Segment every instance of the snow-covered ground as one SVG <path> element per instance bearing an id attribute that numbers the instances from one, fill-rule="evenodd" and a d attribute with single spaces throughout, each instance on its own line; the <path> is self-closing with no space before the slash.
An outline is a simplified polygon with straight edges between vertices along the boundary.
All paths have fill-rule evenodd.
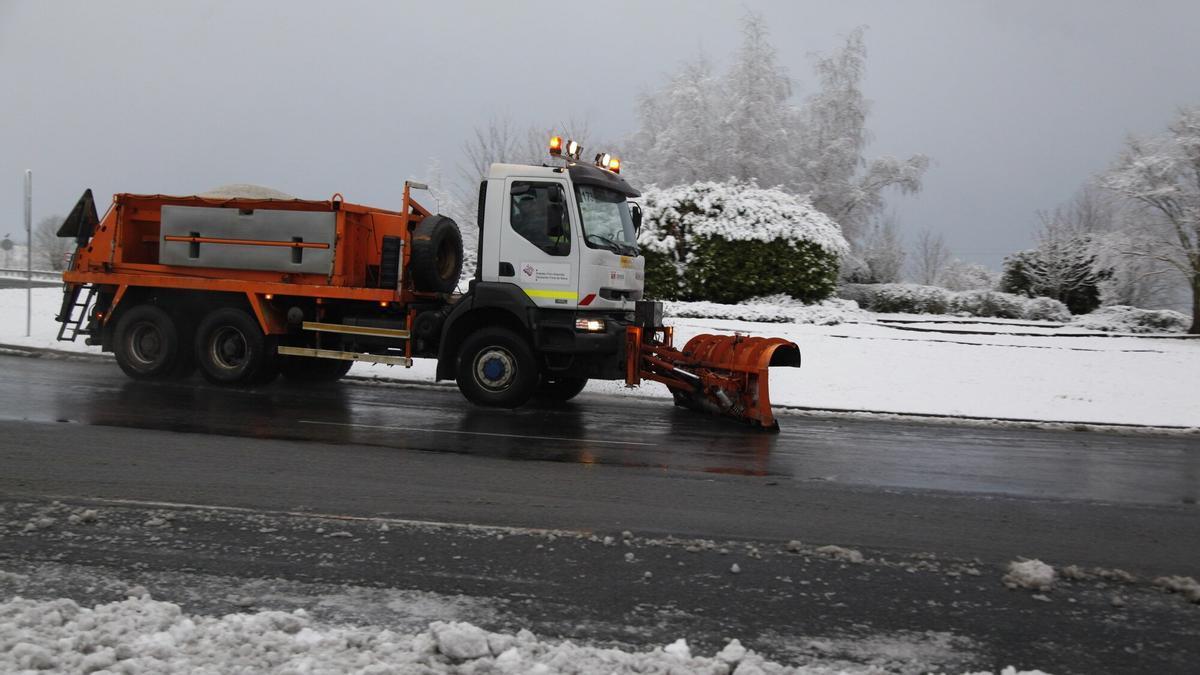
<path id="1" fill-rule="evenodd" d="M 141 595 L 92 607 L 81 607 L 70 599 L 33 600 L 16 597 L 0 603 L 0 667 L 6 672 L 218 673 L 235 672 L 356 673 L 627 673 L 794 674 L 798 675 L 881 674 L 888 672 L 872 666 L 849 669 L 816 664 L 788 666 L 763 659 L 733 640 L 713 656 L 693 655 L 685 639 L 647 651 L 635 652 L 540 640 L 526 629 L 513 634 L 493 633 L 465 622 L 433 622 L 422 632 L 404 633 L 381 626 L 329 625 L 313 620 L 305 610 L 240 613 L 218 617 L 187 615 L 177 605 Z M 1002 670 L 1003 675 L 1019 675 L 1012 667 Z M 1019 671 L 1027 675 L 1037 675 L 1042 671 Z"/>
<path id="2" fill-rule="evenodd" d="M 1200 340 L 1178 337 L 1160 338 L 1084 332 L 1061 324 L 920 315 L 881 315 L 841 311 L 838 324 L 768 323 L 723 319 L 673 318 L 677 345 L 702 332 L 788 337 L 799 345 L 805 363 L 801 369 L 776 368 L 771 375 L 772 400 L 776 405 L 827 409 L 1095 423 L 1200 427 L 1200 407 L 1195 400 L 1192 383 L 1200 381 Z M 24 337 L 24 289 L 0 289 L 0 344 L 99 352 L 98 348 L 54 341 L 58 325 L 53 320 L 62 294 L 56 288 L 34 289 L 33 337 Z M 412 369 L 359 364 L 350 372 L 354 376 L 433 382 L 433 362 L 420 359 Z M 616 382 L 592 382 L 587 391 L 606 394 L 670 397 L 665 388 L 649 383 L 633 391 Z"/>

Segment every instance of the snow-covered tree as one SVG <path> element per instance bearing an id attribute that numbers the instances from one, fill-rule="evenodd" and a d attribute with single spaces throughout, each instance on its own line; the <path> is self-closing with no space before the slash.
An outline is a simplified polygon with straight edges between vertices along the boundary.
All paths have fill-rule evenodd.
<path id="1" fill-rule="evenodd" d="M 782 150 L 794 143 L 791 131 L 792 108 L 788 102 L 792 94 L 791 84 L 785 69 L 778 63 L 775 50 L 768 40 L 768 33 L 763 16 L 751 13 L 745 16 L 742 23 L 743 40 L 736 59 L 724 80 L 724 98 L 727 108 L 720 117 L 718 153 L 714 156 L 724 176 L 771 186 L 788 183 L 787 157 Z"/>
<path id="2" fill-rule="evenodd" d="M 1141 307 L 1155 307 L 1170 303 L 1171 295 L 1162 265 L 1150 259 L 1125 255 L 1120 252 L 1129 248 L 1129 234 L 1121 224 L 1128 219 L 1143 217 L 1133 212 L 1116 197 L 1093 183 L 1085 184 L 1069 201 L 1048 212 L 1039 212 L 1040 225 L 1037 248 L 1015 253 L 1006 258 L 1001 286 L 1010 292 L 1059 298 L 1069 303 L 1077 314 L 1095 310 L 1098 297 L 1099 305 L 1131 305 Z M 1063 277 L 1074 277 L 1077 281 L 1064 288 Z M 1090 267 L 1090 276 L 1081 268 L 1085 261 Z"/>
<path id="3" fill-rule="evenodd" d="M 1125 229 L 1118 228 L 1112 231 L 1099 233 L 1093 237 L 1092 244 L 1096 269 L 1104 271 L 1099 286 L 1101 306 L 1128 306 L 1142 308 L 1155 308 L 1175 304 L 1180 291 L 1177 271 L 1150 257 L 1130 255 L 1126 252 L 1135 249 L 1135 236 Z"/>
<path id="4" fill-rule="evenodd" d="M 1129 237 L 1123 255 L 1151 259 L 1177 272 L 1186 282 L 1192 294 L 1192 323 L 1189 332 L 1200 335 L 1200 106 L 1194 106 L 1180 111 L 1165 133 L 1148 139 L 1130 138 L 1115 164 L 1100 181 L 1103 186 L 1137 206 L 1145 217 L 1126 221 L 1122 227 Z"/>
<path id="5" fill-rule="evenodd" d="M 956 259 L 952 259 L 944 268 L 939 276 L 940 285 L 948 290 L 956 291 L 992 290 L 997 286 L 998 275 L 985 266 Z"/>
<path id="6" fill-rule="evenodd" d="M 788 186 L 793 192 L 809 195 L 814 206 L 837 221 L 851 240 L 857 239 L 871 218 L 880 212 L 884 205 L 884 190 L 894 187 L 905 193 L 918 193 L 929 159 L 923 155 L 915 155 L 905 160 L 887 156 L 867 161 L 863 154 L 871 137 L 865 125 L 871 106 L 862 94 L 861 85 L 866 65 L 865 29 L 861 27 L 851 32 L 842 48 L 816 61 L 815 68 L 821 87 L 793 116 L 793 131 L 787 146 L 791 176 Z"/>
<path id="7" fill-rule="evenodd" d="M 1084 228 L 1103 225 L 1080 218 L 1076 208 L 1082 203 L 1077 200 L 1073 207 L 1061 207 L 1052 212 L 1038 212 L 1041 221 L 1035 248 L 1006 257 L 1001 289 L 1006 292 L 1053 298 L 1066 304 L 1074 314 L 1084 314 L 1094 310 L 1100 305 L 1099 283 L 1108 273 L 1098 268 L 1093 243 L 1095 235 Z"/>
<path id="8" fill-rule="evenodd" d="M 644 94 L 639 100 L 639 114 L 643 122 L 631 145 L 638 151 L 627 163 L 631 172 L 647 181 L 666 186 L 697 182 L 713 177 L 717 170 L 713 162 L 719 160 L 715 151 L 720 112 L 720 89 L 713 73 L 711 63 L 702 55 L 684 63 L 664 88 L 653 94 Z"/>
<path id="9" fill-rule="evenodd" d="M 842 278 L 849 283 L 895 283 L 900 281 L 903 275 L 906 256 L 903 239 L 899 231 L 899 221 L 893 213 L 886 216 L 876 218 L 860 240 L 852 243 L 851 253 L 843 262 Z"/>
<path id="10" fill-rule="evenodd" d="M 630 165 L 642 181 L 664 187 L 700 181 L 754 180 L 758 185 L 777 186 L 790 193 L 808 197 L 814 206 L 838 222 L 852 241 L 863 237 L 871 220 L 882 212 L 889 187 L 907 193 L 918 192 L 929 160 L 921 154 L 904 159 L 884 157 L 869 160 L 863 155 L 871 137 L 866 127 L 870 107 L 860 88 L 867 63 L 863 28 L 854 30 L 843 46 L 813 64 L 819 87 L 801 106 L 794 103 L 789 75 L 778 60 L 762 18 L 751 13 L 743 19 L 743 40 L 732 67 L 722 76 L 715 76 L 706 58 L 685 62 L 663 87 L 643 96 L 639 107 L 640 130 L 632 139 Z"/>
<path id="11" fill-rule="evenodd" d="M 912 261 L 914 277 L 919 284 L 930 286 L 938 284 L 942 273 L 950 259 L 950 252 L 943 236 L 925 227 L 919 234 L 913 250 Z"/>
<path id="12" fill-rule="evenodd" d="M 44 270 L 60 271 L 64 269 L 67 256 L 71 251 L 75 241 L 71 238 L 61 238 L 57 236 L 57 231 L 64 221 L 64 217 L 60 215 L 53 215 L 41 219 L 34 228 L 33 235 L 33 246 L 34 266 Z"/>

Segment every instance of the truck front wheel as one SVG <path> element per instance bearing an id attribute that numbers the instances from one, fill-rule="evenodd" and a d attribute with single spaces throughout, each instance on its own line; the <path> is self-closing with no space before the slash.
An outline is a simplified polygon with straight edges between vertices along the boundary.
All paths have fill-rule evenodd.
<path id="1" fill-rule="evenodd" d="M 257 384 L 268 380 L 278 372 L 269 342 L 255 319 L 245 311 L 234 308 L 222 308 L 209 313 L 202 321 L 197 332 L 195 351 L 196 359 L 205 378 L 214 383 L 230 385 Z"/>
<path id="2" fill-rule="evenodd" d="M 129 377 L 140 380 L 170 377 L 180 365 L 180 340 L 178 328 L 168 313 L 159 307 L 147 303 L 128 309 L 120 318 L 114 332 L 114 355 L 119 366 Z"/>
<path id="3" fill-rule="evenodd" d="M 500 327 L 485 327 L 466 337 L 459 352 L 457 376 L 457 383 L 465 398 L 478 405 L 493 407 L 515 408 L 525 404 L 535 392 L 540 378 L 536 359 L 530 346 L 523 337 L 511 330 Z"/>

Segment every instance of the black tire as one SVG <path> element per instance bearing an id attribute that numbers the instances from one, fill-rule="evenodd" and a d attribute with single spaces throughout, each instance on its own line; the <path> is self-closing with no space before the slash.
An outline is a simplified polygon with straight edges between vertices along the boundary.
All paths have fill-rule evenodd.
<path id="1" fill-rule="evenodd" d="M 274 358 L 270 353 L 269 344 L 258 323 L 247 311 L 234 308 L 222 308 L 210 312 L 201 322 L 196 335 L 195 350 L 196 361 L 204 377 L 212 383 L 228 385 L 242 385 L 259 384 L 278 371 L 274 369 Z"/>
<path id="2" fill-rule="evenodd" d="M 559 376 L 544 374 L 541 379 L 536 394 L 538 398 L 548 401 L 559 402 L 566 402 L 580 394 L 588 382 L 588 378 L 584 377 Z"/>
<path id="3" fill-rule="evenodd" d="M 323 383 L 334 382 L 342 378 L 352 367 L 353 361 L 284 355 L 279 357 L 279 369 L 284 378 L 290 382 L 301 383 Z"/>
<path id="4" fill-rule="evenodd" d="M 119 366 L 129 377 L 139 380 L 161 379 L 171 376 L 181 361 L 179 354 L 180 346 L 179 331 L 171 316 L 164 310 L 154 305 L 142 304 L 128 309 L 121 314 L 114 332 L 114 355 Z"/>
<path id="5" fill-rule="evenodd" d="M 537 361 L 530 346 L 522 336 L 508 329 L 500 327 L 485 327 L 468 336 L 464 341 L 459 351 L 457 372 L 457 384 L 465 397 L 479 406 L 514 408 L 523 405 L 532 397 L 540 381 Z"/>
<path id="6" fill-rule="evenodd" d="M 410 264 L 410 274 L 416 290 L 424 292 L 451 293 L 457 285 L 463 268 L 464 251 L 461 233 L 455 221 L 445 216 L 432 215 L 425 218 L 417 225 L 412 237 L 412 254 Z"/>

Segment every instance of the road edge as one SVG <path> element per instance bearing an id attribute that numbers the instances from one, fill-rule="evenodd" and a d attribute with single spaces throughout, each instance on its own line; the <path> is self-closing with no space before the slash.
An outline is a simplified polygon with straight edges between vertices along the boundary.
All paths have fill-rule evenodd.
<path id="1" fill-rule="evenodd" d="M 773 404 L 776 410 L 790 417 L 808 417 L 900 420 L 921 423 L 997 428 L 1002 427 L 1035 428 L 1064 431 L 1170 435 L 1200 435 L 1200 426 L 1168 425 L 1147 425 L 1085 421 L 993 417 L 835 408 L 826 408 L 780 404 Z M 0 356 L 11 356 L 97 362 L 109 362 L 113 358 L 110 354 L 79 352 L 41 347 L 0 343 Z M 434 382 L 396 377 L 362 376 L 347 376 L 345 380 L 368 386 L 386 386 L 402 388 L 430 388 L 447 389 L 455 387 L 452 383 Z M 662 401 L 664 397 L 629 394 L 628 398 Z"/>

